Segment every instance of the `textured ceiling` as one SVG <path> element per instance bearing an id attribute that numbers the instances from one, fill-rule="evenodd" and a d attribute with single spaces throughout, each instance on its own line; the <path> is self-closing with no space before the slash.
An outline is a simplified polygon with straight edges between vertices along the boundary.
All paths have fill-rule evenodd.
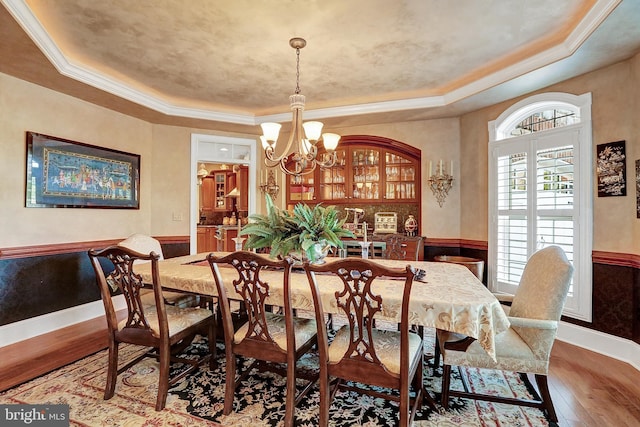
<path id="1" fill-rule="evenodd" d="M 184 2 L 172 0 L 1 0 L 21 26 L 9 25 L 3 30 L 0 55 L 11 55 L 12 63 L 0 65 L 0 71 L 67 92 L 82 92 L 94 102 L 157 122 L 171 122 L 171 117 L 227 123 L 231 131 L 269 119 L 286 120 L 289 111 L 288 96 L 295 90 L 296 54 L 287 42 L 295 35 L 307 39 L 307 46 L 300 52 L 300 89 L 307 98 L 306 118 L 331 119 L 334 126 L 446 116 L 507 99 L 626 58 L 640 51 L 640 2 L 633 0 L 538 0 L 534 2 L 515 0 L 407 0 L 403 1 L 381 0 L 191 0 Z M 51 66 L 34 70 L 47 57 L 66 78 L 54 77 Z M 101 90 L 80 91 L 81 83 Z M 2 21 L 7 22 L 7 11 L 2 11 Z M 45 54 L 35 54 L 33 44 Z"/>

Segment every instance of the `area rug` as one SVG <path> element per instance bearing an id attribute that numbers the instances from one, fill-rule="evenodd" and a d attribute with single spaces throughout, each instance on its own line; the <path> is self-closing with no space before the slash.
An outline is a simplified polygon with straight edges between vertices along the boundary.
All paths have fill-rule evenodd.
<path id="1" fill-rule="evenodd" d="M 219 352 L 218 367 L 212 371 L 204 367 L 169 390 L 166 408 L 158 413 L 154 409 L 157 387 L 158 364 L 152 359 L 147 359 L 118 376 L 115 397 L 107 401 L 102 399 L 106 377 L 107 355 L 105 350 L 0 394 L 0 404 L 69 404 L 71 425 L 84 426 L 238 426 L 280 426 L 284 417 L 284 401 L 285 379 L 276 374 L 254 372 L 237 390 L 233 413 L 227 416 L 222 415 L 225 365 L 223 351 Z M 414 427 L 428 426 L 548 426 L 549 423 L 538 409 L 453 398 L 448 411 L 433 411 L 426 408 L 417 414 Z M 397 408 L 394 403 L 350 392 L 340 392 L 332 404 L 330 415 L 331 425 L 336 427 L 357 426 L 392 426 L 397 424 Z M 461 373 L 467 377 L 471 387 L 476 390 L 504 395 L 532 397 L 533 388 L 516 374 L 476 369 L 465 369 Z M 317 426 L 318 392 L 317 385 L 296 409 L 296 425 L 304 427 Z M 434 370 L 425 365 L 425 386 L 430 393 L 439 399 L 441 374 L 441 368 Z M 139 349 L 125 344 L 121 349 L 120 361 L 124 362 L 139 353 Z M 184 352 L 196 354 L 206 350 L 206 341 L 200 339 Z M 316 356 L 310 355 L 302 361 L 302 368 L 313 369 Z M 453 387 L 462 387 L 459 375 L 454 368 Z M 433 343 L 428 340 L 424 349 L 433 349 Z"/>

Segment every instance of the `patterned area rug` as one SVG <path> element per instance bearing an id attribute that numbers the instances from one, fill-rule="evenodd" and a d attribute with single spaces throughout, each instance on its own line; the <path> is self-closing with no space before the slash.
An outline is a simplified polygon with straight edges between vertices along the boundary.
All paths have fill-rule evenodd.
<path id="1" fill-rule="evenodd" d="M 255 372 L 238 388 L 232 414 L 223 417 L 224 383 L 225 364 L 223 352 L 219 352 L 219 367 L 212 372 L 205 366 L 170 390 L 166 408 L 159 413 L 154 410 L 157 387 L 158 364 L 152 359 L 147 359 L 119 376 L 115 396 L 107 402 L 103 400 L 107 360 L 106 350 L 0 394 L 0 404 L 23 403 L 65 403 L 70 405 L 71 425 L 92 426 L 254 426 L 279 426 L 284 418 L 284 400 L 285 380 L 276 374 Z M 549 426 L 540 410 L 508 405 L 452 398 L 449 411 L 434 412 L 426 408 L 416 415 L 414 426 Z M 397 424 L 397 406 L 387 401 L 349 392 L 341 392 L 331 405 L 330 419 L 333 426 L 393 426 Z M 473 389 L 506 395 L 531 397 L 531 386 L 515 374 L 484 370 L 462 370 Z M 296 410 L 296 426 L 317 426 L 318 390 L 316 385 Z M 425 368 L 425 387 L 439 399 L 441 369 Z M 122 346 L 120 359 L 123 363 L 139 353 L 138 347 Z M 195 354 L 206 350 L 205 342 L 200 340 L 187 349 L 187 353 Z M 313 369 L 314 356 L 308 356 L 302 362 L 303 367 Z M 456 369 L 452 382 L 455 388 L 462 385 Z M 427 341 L 424 349 L 432 349 L 434 343 Z"/>

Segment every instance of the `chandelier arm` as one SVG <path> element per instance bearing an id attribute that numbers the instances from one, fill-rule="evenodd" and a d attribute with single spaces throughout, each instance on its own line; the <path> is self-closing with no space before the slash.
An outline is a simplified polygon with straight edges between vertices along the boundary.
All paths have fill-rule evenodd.
<path id="1" fill-rule="evenodd" d="M 286 165 L 285 159 L 279 163 L 281 169 L 285 174 L 290 175 L 306 175 L 312 173 L 316 168 L 316 162 L 312 163 L 310 168 L 306 170 L 304 169 L 307 167 L 298 168 L 299 162 L 296 162 L 296 169 L 294 170 L 289 169 Z"/>
<path id="2" fill-rule="evenodd" d="M 265 155 L 273 164 L 268 167 L 273 167 L 283 160 L 287 158 L 289 151 L 292 146 L 296 136 L 298 133 L 298 128 L 302 129 L 301 128 L 301 121 L 299 117 L 299 108 L 293 108 L 293 121 L 295 124 L 292 128 L 287 144 L 285 148 L 280 156 L 275 156 L 275 150 L 272 146 L 265 148 Z"/>
<path id="3" fill-rule="evenodd" d="M 337 154 L 334 150 L 330 156 L 330 158 L 324 161 L 319 161 L 321 160 L 316 159 L 316 163 L 322 168 L 326 168 L 334 166 L 336 162 L 337 158 Z"/>

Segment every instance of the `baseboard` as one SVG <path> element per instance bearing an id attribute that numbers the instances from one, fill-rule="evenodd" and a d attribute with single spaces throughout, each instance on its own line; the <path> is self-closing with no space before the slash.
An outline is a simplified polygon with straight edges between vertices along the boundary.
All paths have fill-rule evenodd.
<path id="1" fill-rule="evenodd" d="M 557 339 L 561 341 L 584 348 L 627 363 L 636 369 L 640 371 L 640 345 L 630 340 L 618 337 L 569 323 L 564 322 L 560 322 Z"/>
<path id="2" fill-rule="evenodd" d="M 108 341 L 106 318 L 102 316 L 82 322 L 0 348 L 0 392 L 30 380 L 83 358 L 107 347 Z"/>

